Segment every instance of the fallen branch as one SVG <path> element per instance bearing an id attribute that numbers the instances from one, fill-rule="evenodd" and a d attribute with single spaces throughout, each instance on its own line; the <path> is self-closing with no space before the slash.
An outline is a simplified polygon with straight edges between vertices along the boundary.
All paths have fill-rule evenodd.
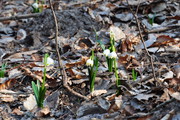
<path id="1" fill-rule="evenodd" d="M 62 68 L 61 71 L 63 81 L 63 85 L 68 91 L 77 96 L 86 100 L 89 100 L 89 98 L 80 94 L 81 93 L 78 93 L 72 89 L 68 86 L 68 79 L 64 66 L 63 66 L 59 50 L 58 43 L 58 38 L 57 40 L 58 36 L 58 27 L 57 18 L 53 9 L 53 7 L 51 1 L 52 0 L 49 0 L 50 6 L 53 16 L 55 24 L 55 38 L 56 46 L 56 50 L 58 57 L 58 59 L 59 67 Z"/>
<path id="2" fill-rule="evenodd" d="M 42 13 L 33 13 L 33 14 L 19 15 L 8 17 L 4 17 L 0 18 L 0 23 L 1 21 L 12 20 L 16 20 L 29 18 L 36 17 L 37 17 Z"/>

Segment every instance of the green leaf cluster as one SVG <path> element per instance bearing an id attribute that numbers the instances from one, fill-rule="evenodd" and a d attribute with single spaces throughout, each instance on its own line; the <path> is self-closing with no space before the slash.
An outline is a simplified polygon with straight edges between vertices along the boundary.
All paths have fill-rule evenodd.
<path id="1" fill-rule="evenodd" d="M 0 78 L 4 78 L 5 76 L 5 74 L 7 63 L 3 63 L 1 67 L 0 74 Z"/>
<path id="2" fill-rule="evenodd" d="M 44 59 L 44 66 L 43 77 L 43 81 L 41 85 L 40 84 L 39 80 L 37 80 L 37 84 L 36 85 L 34 81 L 32 81 L 32 88 L 35 95 L 35 97 L 37 104 L 38 107 L 42 108 L 43 106 L 44 101 L 45 97 L 46 90 L 45 86 L 46 80 L 46 72 L 47 62 L 47 58 L 50 56 L 47 54 L 45 54 Z"/>

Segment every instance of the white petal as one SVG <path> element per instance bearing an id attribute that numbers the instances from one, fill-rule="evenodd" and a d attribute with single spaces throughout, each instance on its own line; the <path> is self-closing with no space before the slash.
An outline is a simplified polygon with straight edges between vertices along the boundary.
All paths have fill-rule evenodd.
<path id="1" fill-rule="evenodd" d="M 93 60 L 89 59 L 86 61 L 86 65 L 89 66 L 93 66 Z"/>
<path id="2" fill-rule="evenodd" d="M 35 3 L 31 5 L 34 6 L 32 7 L 37 9 L 39 6 L 37 3 Z"/>
<path id="3" fill-rule="evenodd" d="M 111 50 L 107 49 L 106 50 L 105 49 L 103 53 L 105 56 L 109 56 L 107 55 L 111 52 L 109 51 Z"/>

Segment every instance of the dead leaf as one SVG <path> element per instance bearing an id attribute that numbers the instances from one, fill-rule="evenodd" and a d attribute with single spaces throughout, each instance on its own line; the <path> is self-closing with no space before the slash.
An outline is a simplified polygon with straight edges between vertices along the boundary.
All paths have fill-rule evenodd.
<path id="1" fill-rule="evenodd" d="M 12 87 L 16 82 L 16 79 L 12 78 L 14 79 L 10 79 L 5 82 L 6 83 L 1 83 L 0 86 L 0 90 L 4 89 L 8 89 Z"/>
<path id="2" fill-rule="evenodd" d="M 169 88 L 168 91 L 170 96 L 176 99 L 176 100 L 180 100 L 180 93 L 175 91 L 171 88 Z"/>
<path id="3" fill-rule="evenodd" d="M 111 31 L 114 35 L 114 38 L 116 42 L 120 42 L 118 41 L 124 38 L 126 38 L 126 36 L 122 30 L 120 28 L 113 25 L 111 26 L 110 27 L 110 33 Z"/>
<path id="4" fill-rule="evenodd" d="M 166 82 L 171 86 L 175 86 L 180 85 L 180 78 L 168 78 L 163 81 Z"/>
<path id="5" fill-rule="evenodd" d="M 49 107 L 45 106 L 47 107 L 44 107 L 34 115 L 37 117 L 42 117 L 47 115 L 50 114 L 50 110 Z"/>
<path id="6" fill-rule="evenodd" d="M 37 61 L 42 61 L 42 58 L 39 54 L 35 53 L 31 55 L 32 59 L 32 60 Z"/>
<path id="7" fill-rule="evenodd" d="M 0 97 L 2 101 L 7 102 L 12 102 L 16 99 L 11 95 L 1 95 Z"/>
<path id="8" fill-rule="evenodd" d="M 175 65 L 173 68 L 174 73 L 175 73 L 177 78 L 180 78 L 180 65 Z M 180 60 L 179 59 L 179 61 L 180 61 Z"/>
<path id="9" fill-rule="evenodd" d="M 138 99 L 139 101 L 144 100 L 148 100 L 150 98 L 155 97 L 159 97 L 154 94 L 141 94 L 143 93 L 136 95 L 134 98 Z"/>
<path id="10" fill-rule="evenodd" d="M 34 95 L 30 94 L 30 95 L 23 103 L 23 105 L 25 109 L 30 111 L 34 109 L 33 108 L 37 105 Z"/>
<path id="11" fill-rule="evenodd" d="M 69 68 L 81 65 L 85 65 L 86 61 L 87 61 L 88 57 L 84 57 L 84 55 L 81 59 L 81 61 L 73 63 L 66 63 L 66 68 Z"/>
<path id="12" fill-rule="evenodd" d="M 169 44 L 169 43 L 173 43 L 176 41 L 174 39 L 166 35 L 162 35 L 158 37 L 157 38 L 156 42 L 151 45 L 150 47 L 154 47 L 165 46 Z"/>
<path id="13" fill-rule="evenodd" d="M 93 97 L 98 96 L 102 94 L 107 93 L 107 90 L 94 90 L 91 94 Z"/>
<path id="14" fill-rule="evenodd" d="M 124 22 L 127 22 L 133 19 L 133 14 L 128 12 L 123 12 L 125 13 L 116 14 L 115 17 L 120 20 Z"/>
<path id="15" fill-rule="evenodd" d="M 117 96 L 119 97 L 115 97 L 115 102 L 111 104 L 108 110 L 108 113 L 112 113 L 118 111 L 120 109 L 123 102 L 122 97 L 122 95 Z"/>
<path id="16" fill-rule="evenodd" d="M 12 112 L 12 114 L 19 115 L 20 115 L 20 116 L 24 114 L 24 112 L 17 108 L 15 108 Z"/>
<path id="17" fill-rule="evenodd" d="M 47 97 L 44 102 L 44 106 L 48 106 L 49 109 L 56 109 L 58 105 L 59 101 L 59 97 L 60 93 L 57 91 L 54 92 Z"/>
<path id="18" fill-rule="evenodd" d="M 136 119 L 137 120 L 150 120 L 152 117 L 152 115 L 150 115 Z"/>

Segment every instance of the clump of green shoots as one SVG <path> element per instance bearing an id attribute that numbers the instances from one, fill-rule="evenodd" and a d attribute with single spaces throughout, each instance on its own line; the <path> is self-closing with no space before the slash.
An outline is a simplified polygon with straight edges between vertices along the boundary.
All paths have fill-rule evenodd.
<path id="1" fill-rule="evenodd" d="M 5 74 L 7 63 L 3 63 L 1 67 L 0 74 L 0 78 L 4 78 L 5 76 Z"/>
<path id="2" fill-rule="evenodd" d="M 35 95 L 35 97 L 37 104 L 38 107 L 42 108 L 43 106 L 44 101 L 45 97 L 46 89 L 45 85 L 46 81 L 46 67 L 54 63 L 53 59 L 50 58 L 48 54 L 45 54 L 43 62 L 44 62 L 43 78 L 42 84 L 40 84 L 39 80 L 37 80 L 37 84 L 36 85 L 34 81 L 32 81 L 32 88 Z"/>
<path id="3" fill-rule="evenodd" d="M 99 66 L 98 59 L 94 54 L 94 50 L 92 50 L 92 55 L 89 57 L 91 58 L 86 61 L 86 65 L 88 66 L 89 79 L 90 83 L 90 91 L 93 92 L 94 90 L 94 85 L 95 79 L 98 69 L 98 64 Z"/>
<path id="4" fill-rule="evenodd" d="M 134 81 L 137 79 L 138 72 L 136 72 L 133 68 L 132 71 L 132 77 Z"/>
<path id="5" fill-rule="evenodd" d="M 148 20 L 151 25 L 153 25 L 155 17 L 155 14 L 148 14 Z"/>

